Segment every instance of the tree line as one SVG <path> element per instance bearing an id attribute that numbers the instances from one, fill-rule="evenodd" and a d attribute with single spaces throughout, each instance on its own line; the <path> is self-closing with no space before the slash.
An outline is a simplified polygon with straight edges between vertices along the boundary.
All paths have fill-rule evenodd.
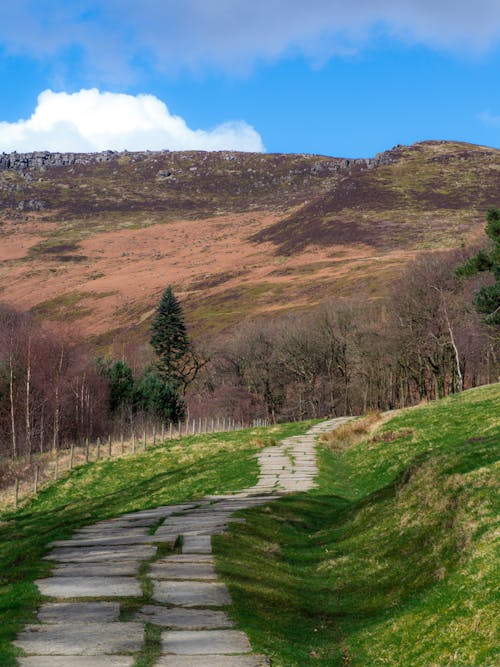
<path id="1" fill-rule="evenodd" d="M 116 430 L 127 434 L 149 422 L 163 425 L 191 418 L 227 417 L 243 423 L 259 419 L 278 421 L 362 413 L 367 410 L 390 410 L 445 396 L 478 385 L 498 381 L 500 372 L 500 210 L 490 209 L 486 228 L 490 245 L 482 249 L 426 253 L 408 265 L 387 296 L 372 300 L 332 298 L 309 312 L 254 319 L 211 341 L 190 342 L 181 305 L 169 287 L 163 294 L 152 323 L 148 363 L 136 370 L 127 358 L 95 358 L 92 351 L 60 332 L 52 333 L 41 326 L 33 316 L 0 303 L 0 457 L 29 456 L 104 436 Z"/>

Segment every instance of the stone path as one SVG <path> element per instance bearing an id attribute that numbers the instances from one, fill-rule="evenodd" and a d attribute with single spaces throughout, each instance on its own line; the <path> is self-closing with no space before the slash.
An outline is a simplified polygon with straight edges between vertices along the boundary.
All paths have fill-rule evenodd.
<path id="1" fill-rule="evenodd" d="M 218 580 L 212 553 L 211 536 L 225 531 L 230 522 L 244 520 L 233 516 L 234 512 L 263 504 L 285 493 L 305 491 L 313 487 L 316 472 L 314 440 L 319 433 L 335 428 L 347 419 L 336 419 L 316 425 L 305 435 L 285 439 L 281 445 L 264 449 L 258 457 L 261 472 L 258 484 L 233 495 L 208 497 L 196 502 L 131 513 L 81 529 L 69 540 L 54 542 L 47 559 L 57 562 L 50 577 L 36 582 L 41 593 L 53 600 L 43 603 L 38 615 L 39 624 L 26 627 L 15 643 L 27 656 L 19 659 L 20 667 L 133 667 L 136 656 L 145 644 L 145 624 L 161 627 L 161 654 L 154 667 L 262 667 L 271 663 L 265 656 L 253 654 L 246 634 L 236 629 L 226 610 L 232 601 L 225 584 Z M 138 609 L 130 619 L 126 612 L 132 598 Z M 158 548 L 164 551 L 166 544 L 169 555 L 158 557 Z"/>

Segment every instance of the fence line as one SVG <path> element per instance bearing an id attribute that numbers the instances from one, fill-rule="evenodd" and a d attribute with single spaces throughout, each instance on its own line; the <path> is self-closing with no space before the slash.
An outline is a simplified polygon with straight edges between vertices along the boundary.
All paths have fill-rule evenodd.
<path id="1" fill-rule="evenodd" d="M 157 429 L 155 424 L 148 431 L 144 425 L 140 438 L 133 425 L 127 441 L 122 428 L 118 439 L 114 439 L 112 433 L 107 436 L 107 447 L 103 447 L 103 442 L 99 436 L 93 443 L 87 436 L 81 446 L 72 442 L 64 448 L 54 450 L 52 454 L 53 460 L 47 463 L 47 473 L 44 481 L 40 463 L 35 463 L 32 482 L 15 477 L 12 504 L 16 510 L 22 501 L 37 496 L 42 487 L 52 479 L 56 481 L 64 471 L 72 470 L 75 466 L 84 465 L 102 460 L 108 460 L 136 454 L 139 450 L 143 451 L 172 440 L 177 440 L 194 435 L 230 432 L 251 428 L 266 427 L 270 425 L 270 420 L 261 418 L 253 419 L 251 423 L 237 422 L 231 417 L 209 417 L 188 419 L 184 422 L 179 422 L 175 426 L 171 421 L 167 431 L 164 424 L 161 425 L 161 440 L 157 439 Z"/>

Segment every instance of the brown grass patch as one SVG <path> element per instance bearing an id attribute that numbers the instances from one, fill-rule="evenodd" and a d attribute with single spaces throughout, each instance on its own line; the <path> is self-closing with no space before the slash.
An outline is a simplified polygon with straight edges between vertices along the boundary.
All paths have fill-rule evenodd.
<path id="1" fill-rule="evenodd" d="M 344 451 L 363 438 L 368 436 L 382 423 L 383 418 L 380 412 L 374 411 L 370 411 L 364 416 L 358 419 L 343 424 L 332 432 L 323 434 L 320 438 L 320 442 L 333 451 Z"/>

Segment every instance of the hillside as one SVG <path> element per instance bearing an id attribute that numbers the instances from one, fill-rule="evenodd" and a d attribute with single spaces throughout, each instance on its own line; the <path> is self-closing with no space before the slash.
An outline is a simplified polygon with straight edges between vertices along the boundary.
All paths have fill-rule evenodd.
<path id="1" fill-rule="evenodd" d="M 484 666 L 499 664 L 497 572 L 498 554 L 497 524 L 500 427 L 500 385 L 496 384 L 381 418 L 372 415 L 336 431 L 320 447 L 321 466 L 318 490 L 281 500 L 269 508 L 245 513 L 247 524 L 232 527 L 230 534 L 217 538 L 220 569 L 232 592 L 239 626 L 247 632 L 256 650 L 266 652 L 276 667 L 375 667 Z"/>
<path id="2" fill-rule="evenodd" d="M 370 160 L 348 160 L 320 156 L 193 152 L 0 155 L 0 299 L 38 313 L 40 318 L 56 323 L 77 323 L 79 335 L 103 343 L 121 334 L 143 339 L 151 312 L 165 286 L 171 283 L 183 300 L 188 318 L 196 332 L 219 330 L 256 313 L 307 307 L 330 295 L 347 296 L 354 293 L 374 297 L 382 292 L 410 258 L 425 249 L 454 247 L 483 233 L 485 208 L 500 201 L 500 150 L 451 142 L 428 142 L 408 147 L 399 146 Z"/>
<path id="3" fill-rule="evenodd" d="M 318 487 L 305 493 L 288 495 L 262 508 L 243 511 L 246 522 L 233 524 L 229 533 L 213 537 L 218 573 L 229 587 L 233 601 L 231 616 L 249 636 L 254 649 L 270 655 L 274 667 L 373 667 L 382 664 L 392 667 L 443 665 L 492 665 L 498 662 L 496 635 L 498 608 L 495 585 L 498 461 L 500 430 L 500 384 L 464 392 L 451 398 L 382 416 L 373 414 L 342 427 L 320 443 Z M 66 538 L 81 527 L 129 512 L 242 489 L 254 484 L 258 476 L 256 455 L 282 438 L 306 432 L 312 423 L 296 423 L 230 433 L 213 433 L 170 441 L 135 455 L 78 466 L 18 510 L 0 515 L 0 662 L 7 667 L 14 666 L 19 652 L 10 644 L 22 626 L 32 622 L 42 599 L 32 581 L 48 574 L 52 565 L 43 558 L 54 539 Z M 125 622 L 152 594 L 145 585 L 142 597 L 121 598 L 121 618 Z M 160 637 L 149 628 L 146 646 L 152 653 L 139 656 L 135 667 L 153 667 Z"/>

